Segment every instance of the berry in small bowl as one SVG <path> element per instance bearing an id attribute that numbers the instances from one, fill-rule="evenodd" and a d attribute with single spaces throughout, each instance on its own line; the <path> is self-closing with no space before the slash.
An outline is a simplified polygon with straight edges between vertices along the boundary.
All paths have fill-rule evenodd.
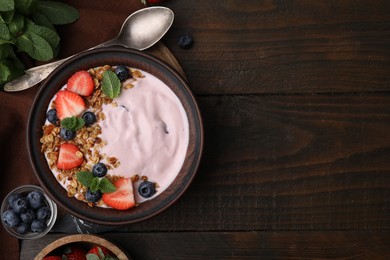
<path id="1" fill-rule="evenodd" d="M 24 185 L 12 190 L 5 198 L 1 206 L 1 220 L 6 230 L 12 235 L 20 239 L 36 239 L 42 237 L 50 231 L 54 224 L 57 216 L 57 206 L 44 192 L 42 188 L 34 185 Z"/>

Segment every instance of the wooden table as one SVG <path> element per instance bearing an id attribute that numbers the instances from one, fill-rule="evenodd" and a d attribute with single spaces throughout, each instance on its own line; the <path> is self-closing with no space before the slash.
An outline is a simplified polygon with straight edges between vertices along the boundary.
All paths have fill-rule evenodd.
<path id="1" fill-rule="evenodd" d="M 388 1 L 362 1 L 342 0 L 338 1 L 230 0 L 198 0 L 186 1 L 172 0 L 163 4 L 175 11 L 175 23 L 162 41 L 176 57 L 183 68 L 201 109 L 205 130 L 205 149 L 200 168 L 192 185 L 180 200 L 163 213 L 149 220 L 102 234 L 123 246 L 134 259 L 220 259 L 327 258 L 390 259 L 390 5 Z M 48 243 L 62 234 L 51 234 L 38 241 L 23 241 L 21 248 L 21 259 L 27 259 Z M 182 32 L 191 32 L 196 42 L 190 50 L 179 49 L 175 42 Z"/>

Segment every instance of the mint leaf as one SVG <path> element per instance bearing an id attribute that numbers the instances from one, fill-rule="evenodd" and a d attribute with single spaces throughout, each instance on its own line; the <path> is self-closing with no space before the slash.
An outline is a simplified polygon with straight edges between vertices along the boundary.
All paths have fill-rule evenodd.
<path id="1" fill-rule="evenodd" d="M 1 20 L 6 23 L 7 23 L 7 24 L 11 22 L 12 19 L 15 12 L 14 10 L 9 10 L 11 11 L 1 12 L 0 16 L 0 20 Z"/>
<path id="2" fill-rule="evenodd" d="M 28 31 L 27 31 L 17 38 L 16 42 L 16 46 L 21 50 L 25 52 L 33 58 L 33 59 L 41 61 L 45 61 L 49 60 L 53 58 L 53 51 L 50 45 L 45 39 L 38 35 L 32 32 Z"/>
<path id="3" fill-rule="evenodd" d="M 9 30 L 12 35 L 16 37 L 23 33 L 24 25 L 24 17 L 21 15 L 17 13 L 15 13 L 12 18 L 12 19 L 8 25 Z"/>
<path id="4" fill-rule="evenodd" d="M 66 129 L 71 130 L 73 130 L 77 125 L 77 120 L 75 116 L 71 116 L 73 117 L 68 117 L 63 119 L 61 122 L 61 126 Z"/>
<path id="5" fill-rule="evenodd" d="M 115 185 L 111 183 L 108 179 L 104 177 L 105 178 L 101 178 L 99 186 L 100 186 L 100 189 L 102 193 L 108 193 L 116 191 L 116 189 Z"/>
<path id="6" fill-rule="evenodd" d="M 103 78 L 101 83 L 102 85 L 102 90 L 104 94 L 110 98 L 113 98 L 118 97 L 121 89 L 121 83 L 118 77 L 113 71 L 109 70 L 103 72 Z"/>
<path id="7" fill-rule="evenodd" d="M 91 182 L 90 186 L 89 187 L 91 191 L 91 192 L 95 192 L 100 189 L 100 179 L 98 177 L 94 177 Z"/>
<path id="8" fill-rule="evenodd" d="M 7 66 L 4 64 L 0 63 L 0 82 L 5 82 L 11 74 L 10 70 L 9 70 L 8 66 Z"/>
<path id="9" fill-rule="evenodd" d="M 46 27 L 37 25 L 32 21 L 28 19 L 26 19 L 26 31 L 32 32 L 40 36 L 46 40 L 50 45 L 52 48 L 52 49 L 56 48 L 60 40 L 60 38 L 58 34 L 54 31 Z"/>
<path id="10" fill-rule="evenodd" d="M 85 123 L 85 121 L 81 118 L 77 118 L 79 117 L 71 116 L 73 117 L 68 117 L 63 119 L 61 122 L 61 126 L 66 129 L 70 130 L 75 131 L 83 127 Z"/>
<path id="11" fill-rule="evenodd" d="M 48 1 L 40 1 L 39 0 L 38 5 L 39 12 L 43 13 L 48 19 L 51 23 L 55 25 L 59 25 L 71 23 L 75 21 L 79 18 L 79 14 L 77 10 L 74 8 L 66 4 L 60 2 Z"/>
<path id="12" fill-rule="evenodd" d="M 86 259 L 89 260 L 100 260 L 101 258 L 97 255 L 92 253 L 88 253 L 86 256 Z"/>
<path id="13" fill-rule="evenodd" d="M 36 12 L 32 14 L 32 17 L 36 24 L 39 25 L 44 26 L 54 31 L 56 31 L 56 30 L 53 25 L 47 17 L 43 14 L 39 12 Z"/>
<path id="14" fill-rule="evenodd" d="M 0 11 L 10 11 L 14 9 L 14 0 L 1 0 Z"/>
<path id="15" fill-rule="evenodd" d="M 15 54 L 11 44 L 1 44 L 1 38 L 0 40 L 0 87 L 1 89 L 4 85 L 4 84 L 11 80 L 15 79 L 15 78 L 24 74 L 24 66 L 22 62 L 17 58 Z"/>
<path id="16" fill-rule="evenodd" d="M 9 31 L 8 27 L 5 23 L 5 22 L 0 21 L 0 39 L 6 40 L 6 41 L 10 40 L 11 36 L 10 32 Z"/>
<path id="17" fill-rule="evenodd" d="M 87 187 L 90 187 L 92 180 L 94 177 L 92 173 L 92 172 L 85 171 L 81 171 L 76 174 L 77 178 L 78 181 L 83 185 Z"/>
<path id="18" fill-rule="evenodd" d="M 35 11 L 37 9 L 39 0 L 14 0 L 15 4 L 15 10 L 24 15 L 29 15 Z"/>

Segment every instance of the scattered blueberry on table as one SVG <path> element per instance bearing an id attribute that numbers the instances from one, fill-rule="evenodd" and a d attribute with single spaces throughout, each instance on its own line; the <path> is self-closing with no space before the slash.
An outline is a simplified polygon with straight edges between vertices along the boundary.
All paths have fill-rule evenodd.
<path id="1" fill-rule="evenodd" d="M 187 49 L 191 48 L 194 42 L 193 36 L 191 34 L 187 32 L 182 34 L 178 37 L 177 44 L 180 48 Z"/>

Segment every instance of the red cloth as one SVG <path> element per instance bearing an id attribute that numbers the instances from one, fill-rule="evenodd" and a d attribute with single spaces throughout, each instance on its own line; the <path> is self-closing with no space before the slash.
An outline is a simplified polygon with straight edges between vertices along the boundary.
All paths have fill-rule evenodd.
<path id="1" fill-rule="evenodd" d="M 25 184 L 39 184 L 30 164 L 28 154 L 26 148 L 26 128 L 29 111 L 31 105 L 39 86 L 33 88 L 25 91 L 14 93 L 0 92 L 0 148 L 1 146 L 0 167 L 1 171 L 0 178 L 1 187 L 0 192 L 0 198 L 2 202 L 6 194 L 16 187 Z M 59 57 L 65 57 L 87 49 L 105 41 L 115 37 L 118 33 L 124 20 L 133 12 L 143 7 L 140 0 L 119 0 L 115 1 L 109 0 L 66 0 L 65 2 L 76 8 L 80 14 L 80 19 L 76 22 L 72 24 L 59 27 L 58 29 L 61 39 L 61 49 Z M 19 259 L 19 241 L 7 233 L 2 226 L 0 229 L 0 256 L 7 256 L 7 259 Z"/>

